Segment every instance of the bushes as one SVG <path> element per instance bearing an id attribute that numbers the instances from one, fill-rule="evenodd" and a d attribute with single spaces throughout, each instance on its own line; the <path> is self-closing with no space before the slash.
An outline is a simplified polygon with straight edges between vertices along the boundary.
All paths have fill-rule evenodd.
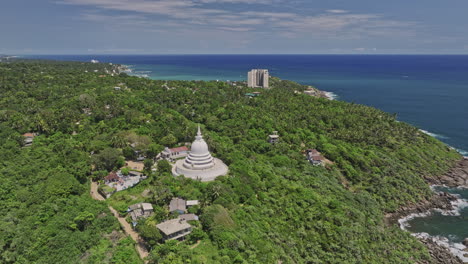
<path id="1" fill-rule="evenodd" d="M 163 87 L 164 82 L 122 75 L 102 79 L 91 71 L 104 72 L 108 65 L 79 63 L 33 61 L 0 64 L 0 110 L 0 158 L 2 162 L 0 188 L 1 209 L 0 236 L 4 241 L 0 251 L 0 262 L 11 263 L 18 262 L 53 263 L 57 261 L 75 263 L 80 255 L 101 240 L 103 235 L 119 225 L 109 214 L 105 205 L 91 200 L 87 194 L 87 178 L 102 179 L 108 172 L 123 166 L 123 156 L 134 157 L 134 150 L 126 147 L 131 142 L 151 159 L 164 147 L 193 140 L 197 124 L 205 125 L 204 134 L 215 156 L 225 161 L 230 166 L 230 174 L 211 183 L 202 183 L 171 176 L 171 163 L 159 161 L 157 175 L 126 192 L 116 194 L 110 201 L 119 211 L 124 211 L 130 202 L 149 200 L 156 206 L 154 220 L 161 221 L 168 215 L 163 208 L 174 195 L 201 201 L 201 222 L 208 238 L 196 228 L 190 239 L 204 240 L 198 249 L 190 250 L 185 243 L 168 242 L 157 246 L 158 235 L 153 226 L 140 225 L 140 231 L 155 247 L 152 253 L 152 261 L 158 263 L 183 263 L 189 260 L 219 263 L 304 263 L 404 263 L 429 261 L 427 252 L 415 239 L 398 229 L 383 227 L 382 214 L 405 204 L 426 198 L 432 193 L 423 179 L 445 172 L 460 156 L 440 142 L 420 132 L 416 128 L 395 120 L 395 116 L 365 106 L 321 99 L 293 93 L 306 88 L 296 83 L 274 79 L 275 88 L 263 91 L 262 96 L 248 101 L 243 95 L 251 90 L 244 87 L 233 89 L 221 82 L 183 81 L 166 82 L 168 86 L 178 88 L 169 90 Z M 311 166 L 300 153 L 306 148 L 316 148 L 335 164 L 327 168 Z M 112 259 L 114 263 L 134 262 L 131 241 L 122 241 Z M 31 148 L 20 148 L 23 133 L 29 131 L 41 132 Z M 282 140 L 276 145 L 267 144 L 266 138 L 274 130 L 278 130 Z M 122 82 L 129 88 L 116 92 L 112 87 Z M 141 194 L 145 188 L 150 190 L 150 195 L 144 198 Z M 82 107 L 91 108 L 84 114 Z M 92 162 L 96 170 L 91 174 Z"/>

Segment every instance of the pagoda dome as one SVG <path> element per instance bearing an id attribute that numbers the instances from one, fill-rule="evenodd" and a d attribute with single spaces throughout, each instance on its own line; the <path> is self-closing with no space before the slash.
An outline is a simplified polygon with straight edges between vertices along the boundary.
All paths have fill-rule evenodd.
<path id="1" fill-rule="evenodd" d="M 191 150 L 188 156 L 184 161 L 183 166 L 188 169 L 197 170 L 201 170 L 208 169 L 214 166 L 214 160 L 209 151 L 208 146 L 203 137 L 201 133 L 200 127 L 198 127 L 197 135 L 194 142 L 192 143 Z"/>
<path id="2" fill-rule="evenodd" d="M 192 144 L 191 146 L 191 150 L 190 154 L 198 156 L 206 155 L 208 153 L 209 155 L 209 151 L 207 143 L 202 139 L 203 140 L 195 140 Z"/>
<path id="3" fill-rule="evenodd" d="M 198 126 L 198 130 L 195 139 L 192 144 L 190 154 L 183 160 L 179 160 L 174 164 L 172 172 L 174 176 L 183 175 L 186 177 L 203 181 L 213 181 L 216 177 L 228 174 L 228 167 L 220 160 L 216 158 L 212 157 L 207 144 L 203 138 L 201 133 L 200 126 Z"/>

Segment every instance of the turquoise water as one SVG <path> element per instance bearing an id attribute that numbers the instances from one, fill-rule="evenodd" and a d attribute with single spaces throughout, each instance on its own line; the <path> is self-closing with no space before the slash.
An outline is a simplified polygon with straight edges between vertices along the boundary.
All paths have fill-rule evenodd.
<path id="1" fill-rule="evenodd" d="M 434 210 L 424 215 L 412 216 L 406 219 L 400 220 L 400 222 L 405 229 L 411 232 L 416 236 L 421 237 L 430 237 L 433 241 L 450 249 L 453 254 L 457 256 L 465 262 L 468 262 L 468 257 L 463 256 L 466 254 L 465 247 L 461 242 L 466 238 L 468 238 L 468 189 L 456 188 L 450 188 L 438 186 L 434 188 L 437 191 L 443 191 L 457 195 L 460 198 L 455 202 L 453 202 L 455 209 L 451 211 Z"/>
<path id="2" fill-rule="evenodd" d="M 431 215 L 424 217 L 417 217 L 407 222 L 406 229 L 414 233 L 427 233 L 432 236 L 441 236 L 449 238 L 450 241 L 457 243 L 461 243 L 466 238 L 468 238 L 468 189 L 437 187 L 436 186 L 435 191 L 443 191 L 454 194 L 459 195 L 460 199 L 456 204 L 460 206 L 455 210 L 451 212 L 444 212 L 434 211 Z"/>

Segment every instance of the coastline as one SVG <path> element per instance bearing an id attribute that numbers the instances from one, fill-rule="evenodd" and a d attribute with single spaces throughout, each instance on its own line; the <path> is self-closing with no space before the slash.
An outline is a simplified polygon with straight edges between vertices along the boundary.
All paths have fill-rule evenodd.
<path id="1" fill-rule="evenodd" d="M 445 192 L 434 192 L 434 194 L 430 199 L 399 208 L 396 212 L 386 214 L 384 221 L 389 226 L 397 224 L 401 229 L 406 230 L 405 224 L 410 220 L 416 217 L 422 217 L 430 215 L 434 211 L 438 211 L 449 214 L 457 214 L 459 202 L 459 197 Z M 447 240 L 440 237 L 432 237 L 425 233 L 412 233 L 412 235 L 419 239 L 428 249 L 435 263 L 468 263 L 468 247 L 464 247 L 462 244 L 450 245 Z M 468 188 L 468 157 L 463 157 L 446 173 L 440 176 L 432 177 L 425 177 L 426 182 L 432 186 L 436 185 L 454 188 Z"/>

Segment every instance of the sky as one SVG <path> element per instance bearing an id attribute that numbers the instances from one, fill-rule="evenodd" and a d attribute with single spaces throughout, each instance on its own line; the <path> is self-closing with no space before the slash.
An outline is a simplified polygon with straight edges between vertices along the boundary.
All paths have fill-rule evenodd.
<path id="1" fill-rule="evenodd" d="M 253 0 L 0 0 L 0 54 L 20 55 L 25 54 L 468 54 L 468 0 Z"/>

